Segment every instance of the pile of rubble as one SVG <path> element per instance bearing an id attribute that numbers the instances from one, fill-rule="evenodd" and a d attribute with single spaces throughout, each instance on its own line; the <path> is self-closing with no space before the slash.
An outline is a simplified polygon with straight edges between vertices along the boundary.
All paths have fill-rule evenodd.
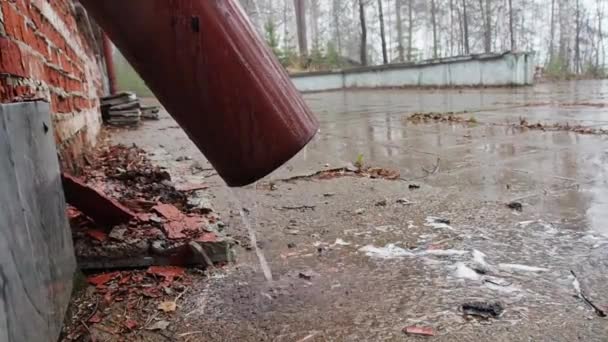
<path id="1" fill-rule="evenodd" d="M 130 92 L 123 92 L 116 94 L 101 98 L 101 106 L 102 116 L 105 122 L 110 125 L 124 127 L 129 127 L 138 125 L 141 120 L 158 120 L 159 108 L 156 106 L 142 106 L 135 93 Z"/>
<path id="2" fill-rule="evenodd" d="M 134 146 L 128 147 L 120 145 L 101 148 L 79 178 L 66 174 L 62 175 L 67 202 L 71 205 L 68 213 L 73 232 L 75 250 L 80 269 L 87 270 L 146 267 L 154 265 L 172 265 L 181 266 L 206 265 L 230 262 L 232 258 L 232 240 L 222 235 L 224 224 L 204 199 L 206 186 L 201 184 L 178 190 L 166 171 L 150 163 L 144 151 Z"/>
<path id="3" fill-rule="evenodd" d="M 157 336 L 150 334 L 168 332 L 173 329 L 175 313 L 179 311 L 183 303 L 182 297 L 192 285 L 193 281 L 201 281 L 203 275 L 185 270 L 184 268 L 167 266 L 163 267 L 154 266 L 144 270 L 116 271 L 88 276 L 86 280 L 90 287 L 75 297 L 71 304 L 69 312 L 66 318 L 62 334 L 62 341 L 101 341 L 116 340 L 117 336 L 125 340 L 148 340 L 144 337 Z"/>

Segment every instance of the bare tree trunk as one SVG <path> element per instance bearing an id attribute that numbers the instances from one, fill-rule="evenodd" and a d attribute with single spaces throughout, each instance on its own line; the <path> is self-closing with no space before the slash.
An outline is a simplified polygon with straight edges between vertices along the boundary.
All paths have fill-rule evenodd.
<path id="1" fill-rule="evenodd" d="M 485 47 L 486 53 L 490 53 L 492 50 L 492 12 L 491 0 L 486 0 L 485 6 L 485 10 L 486 14 L 485 13 L 486 20 L 485 33 L 486 37 L 485 42 L 486 46 Z"/>
<path id="2" fill-rule="evenodd" d="M 336 42 L 338 55 L 342 57 L 342 43 L 340 25 L 340 14 L 341 16 L 340 10 L 341 12 L 340 0 L 333 0 L 332 14 L 335 28 L 334 33 L 334 38 Z"/>
<path id="3" fill-rule="evenodd" d="M 359 0 L 359 11 L 361 30 L 361 35 L 360 56 L 361 64 L 366 67 L 367 64 L 367 29 L 365 15 L 365 9 L 364 0 Z"/>
<path id="4" fill-rule="evenodd" d="M 282 4 L 284 4 L 283 9 L 283 49 L 285 50 L 287 49 L 289 44 L 288 33 L 288 29 L 289 25 L 288 20 L 288 2 L 286 1 Z"/>
<path id="5" fill-rule="evenodd" d="M 438 41 L 437 30 L 436 9 L 436 5 L 435 0 L 431 0 L 431 16 L 433 35 L 433 58 L 437 59 L 438 57 Z"/>
<path id="6" fill-rule="evenodd" d="M 449 35 L 450 39 L 449 48 L 449 52 L 450 56 L 454 56 L 454 24 L 453 26 L 454 20 L 454 5 L 453 0 L 449 0 L 449 10 L 450 14 L 449 31 L 450 31 Z"/>
<path id="7" fill-rule="evenodd" d="M 549 58 L 549 63 L 551 63 L 554 61 L 555 45 L 555 4 L 556 0 L 551 0 L 551 9 L 550 30 L 550 37 Z"/>
<path id="8" fill-rule="evenodd" d="M 309 8 L 310 12 L 311 30 L 312 44 L 314 51 L 319 51 L 321 47 L 320 41 L 319 24 L 319 0 L 310 0 L 310 4 Z"/>
<path id="9" fill-rule="evenodd" d="M 512 2 L 514 0 L 508 0 L 509 9 L 509 21 L 510 41 L 510 47 L 511 51 L 515 51 L 516 49 L 516 43 L 514 29 L 514 13 Z"/>
<path id="10" fill-rule="evenodd" d="M 603 16 L 602 0 L 596 0 L 598 27 L 598 34 L 596 58 L 595 65 L 598 72 L 600 68 L 600 54 L 605 55 L 603 39 L 603 32 L 602 23 L 604 19 Z M 603 64 L 602 67 L 603 69 Z"/>
<path id="11" fill-rule="evenodd" d="M 403 38 L 403 34 L 402 11 L 402 0 L 395 0 L 396 21 L 397 37 L 397 43 L 398 57 L 400 63 L 405 61 L 404 51 Z"/>
<path id="12" fill-rule="evenodd" d="M 486 0 L 485 9 L 484 8 L 484 0 L 479 0 L 480 11 L 484 29 L 483 39 L 484 43 L 484 53 L 491 53 L 491 25 L 489 15 L 490 14 L 489 9 L 489 0 Z"/>
<path id="13" fill-rule="evenodd" d="M 385 31 L 385 27 L 383 11 L 382 0 L 378 0 L 378 4 L 380 31 L 382 48 L 383 64 L 388 64 L 388 58 L 386 40 Z"/>
<path id="14" fill-rule="evenodd" d="M 581 74 L 581 60 L 580 41 L 581 37 L 580 36 L 581 32 L 580 7 L 580 0 L 576 0 L 575 4 L 576 6 L 576 12 L 575 17 L 576 21 L 575 28 L 576 29 L 575 36 L 575 70 L 576 74 Z"/>
<path id="15" fill-rule="evenodd" d="M 467 0 L 462 0 L 463 12 L 463 17 L 464 37 L 464 46 L 465 54 L 468 55 L 470 54 L 469 36 L 468 27 L 468 23 L 467 4 Z"/>
<path id="16" fill-rule="evenodd" d="M 569 72 L 570 70 L 571 57 L 570 48 L 571 33 L 568 28 L 571 18 L 570 19 L 571 14 L 568 10 L 568 2 L 563 0 L 559 0 L 558 4 L 559 8 L 558 15 L 560 28 L 559 33 L 559 51 L 558 55 L 561 66 L 563 72 Z"/>
<path id="17" fill-rule="evenodd" d="M 294 0 L 295 13 L 296 17 L 297 32 L 300 57 L 305 58 L 308 54 L 307 32 L 306 25 L 306 7 L 305 0 Z"/>
<path id="18" fill-rule="evenodd" d="M 413 26 L 414 22 L 413 17 L 413 1 L 415 0 L 409 0 L 408 5 L 408 47 L 407 52 L 408 50 L 407 57 L 408 61 L 412 61 L 413 59 Z"/>

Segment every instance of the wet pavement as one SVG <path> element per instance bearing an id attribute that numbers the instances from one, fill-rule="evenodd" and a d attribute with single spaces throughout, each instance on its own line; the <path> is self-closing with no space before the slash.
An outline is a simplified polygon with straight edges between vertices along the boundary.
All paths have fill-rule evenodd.
<path id="1" fill-rule="evenodd" d="M 147 122 L 140 129 L 115 133 L 114 143 L 135 143 L 149 152 L 153 161 L 167 167 L 176 182 L 205 181 L 215 210 L 228 219 L 227 232 L 246 245 L 249 238 L 237 210 L 242 205 L 250 211 L 248 219 L 257 227 L 258 243 L 270 264 L 274 282 L 267 283 L 253 251 L 241 248 L 235 265 L 214 271 L 211 278 L 189 290 L 170 330 L 181 341 L 393 341 L 421 339 L 403 334 L 403 327 L 415 325 L 433 328 L 436 341 L 496 340 L 501 341 L 608 341 L 608 324 L 577 296 L 571 271 L 575 272 L 587 297 L 599 307 L 608 310 L 608 173 L 608 136 L 522 129 L 514 125 L 520 121 L 608 127 L 608 82 L 582 81 L 515 89 L 409 90 L 353 91 L 307 94 L 305 98 L 322 122 L 319 134 L 298 156 L 256 186 L 237 190 L 228 189 L 179 127 L 165 112 L 159 122 Z M 361 154 L 366 164 L 400 170 L 401 181 L 347 177 L 322 180 L 288 180 L 292 177 L 353 162 Z M 499 301 L 506 311 L 497 319 L 482 321 L 464 317 L 459 307 L 471 301 Z M 428 122 L 412 124 L 406 117 L 417 112 L 459 112 L 473 123 Z M 523 205 L 522 211 L 510 209 L 506 204 L 515 201 Z M 420 189 L 410 189 L 411 184 L 420 185 Z"/>

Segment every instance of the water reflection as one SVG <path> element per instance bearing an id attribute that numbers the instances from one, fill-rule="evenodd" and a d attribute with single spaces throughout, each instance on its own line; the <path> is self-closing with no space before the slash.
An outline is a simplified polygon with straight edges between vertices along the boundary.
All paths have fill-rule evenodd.
<path id="1" fill-rule="evenodd" d="M 322 123 L 321 133 L 299 158 L 303 165 L 315 160 L 334 164 L 355 159 L 361 153 L 367 162 L 400 169 L 404 178 L 416 178 L 424 175 L 423 168 L 434 164 L 437 158 L 441 158 L 441 174 L 427 181 L 440 185 L 450 184 L 450 179 L 466 179 L 467 191 L 476 191 L 478 196 L 490 200 L 502 200 L 509 196 L 524 195 L 548 196 L 550 190 L 555 192 L 579 183 L 578 188 L 567 195 L 556 194 L 537 200 L 543 210 L 554 213 L 557 219 L 562 213 L 587 214 L 587 220 L 595 230 L 608 234 L 603 222 L 608 222 L 608 196 L 605 171 L 606 153 L 600 149 L 606 138 L 562 132 L 521 131 L 508 125 L 525 117 L 529 122 L 562 123 L 567 122 L 572 125 L 608 126 L 608 110 L 602 105 L 608 98 L 608 82 L 596 81 L 584 81 L 539 85 L 527 88 L 464 89 L 458 90 L 370 90 L 342 91 L 307 95 L 308 102 L 319 116 Z M 466 111 L 481 124 L 476 125 L 440 123 L 413 124 L 404 118 L 415 112 L 459 112 Z M 506 195 L 505 188 L 515 189 Z"/>

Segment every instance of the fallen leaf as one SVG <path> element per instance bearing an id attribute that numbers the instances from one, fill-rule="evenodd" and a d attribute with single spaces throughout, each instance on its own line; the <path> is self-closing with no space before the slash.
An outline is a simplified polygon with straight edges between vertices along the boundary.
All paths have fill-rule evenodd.
<path id="1" fill-rule="evenodd" d="M 131 279 L 131 275 L 127 274 L 123 276 L 122 277 L 119 281 L 120 286 L 121 285 L 124 285 L 128 283 Z"/>
<path id="2" fill-rule="evenodd" d="M 95 312 L 95 314 L 88 319 L 88 323 L 94 323 L 92 324 L 100 323 L 102 320 L 102 318 L 99 312 Z"/>
<path id="3" fill-rule="evenodd" d="M 125 321 L 125 326 L 130 330 L 131 330 L 135 329 L 138 325 L 137 321 L 129 319 Z"/>
<path id="4" fill-rule="evenodd" d="M 104 232 L 100 230 L 94 229 L 90 229 L 92 230 L 87 230 L 86 233 L 88 236 L 95 240 L 102 242 L 106 241 L 108 239 L 108 235 Z"/>
<path id="5" fill-rule="evenodd" d="M 109 273 L 106 273 L 88 277 L 87 280 L 90 284 L 97 286 L 99 286 L 103 285 L 107 283 L 115 278 L 120 275 L 120 272 L 113 272 Z"/>
<path id="6" fill-rule="evenodd" d="M 176 185 L 176 190 L 184 192 L 187 192 L 199 190 L 203 190 L 208 188 L 208 186 L 204 184 L 187 183 L 184 183 Z"/>
<path id="7" fill-rule="evenodd" d="M 184 215 L 178 208 L 173 205 L 169 204 L 163 204 L 161 203 L 151 209 L 155 211 L 155 212 L 159 214 L 165 218 L 169 220 L 177 220 L 181 219 Z"/>
<path id="8" fill-rule="evenodd" d="M 206 243 L 207 242 L 216 242 L 217 240 L 217 236 L 215 233 L 211 232 L 208 232 L 204 233 L 194 241 Z"/>
<path id="9" fill-rule="evenodd" d="M 428 327 L 411 326 L 407 327 L 406 327 L 402 330 L 407 334 L 425 336 L 435 336 L 435 334 L 432 328 Z"/>
<path id="10" fill-rule="evenodd" d="M 170 322 L 166 321 L 159 321 L 146 329 L 148 330 L 166 330 L 170 324 Z"/>
<path id="11" fill-rule="evenodd" d="M 177 307 L 177 306 L 176 302 L 172 301 L 166 301 L 164 302 L 163 302 L 158 305 L 158 309 L 161 310 L 166 313 L 168 312 L 172 312 L 176 311 Z"/>
<path id="12" fill-rule="evenodd" d="M 185 275 L 185 269 L 181 267 L 169 266 L 152 266 L 148 268 L 147 273 L 150 274 L 163 277 L 169 279 L 181 277 Z"/>

